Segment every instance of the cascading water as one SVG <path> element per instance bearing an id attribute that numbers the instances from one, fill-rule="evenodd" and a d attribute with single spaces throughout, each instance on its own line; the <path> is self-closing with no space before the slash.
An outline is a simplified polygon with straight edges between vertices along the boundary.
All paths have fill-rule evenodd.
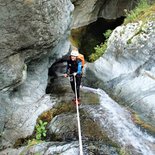
<path id="1" fill-rule="evenodd" d="M 106 131 L 109 136 L 109 138 L 118 143 L 123 147 L 128 149 L 131 153 L 131 154 L 138 155 L 155 155 L 155 137 L 152 136 L 140 130 L 134 123 L 131 118 L 130 114 L 126 109 L 122 107 L 109 97 L 103 90 L 99 89 L 94 89 L 86 87 L 82 88 L 98 94 L 100 97 L 100 104 L 98 108 L 91 106 L 87 109 L 89 113 L 100 125 Z"/>

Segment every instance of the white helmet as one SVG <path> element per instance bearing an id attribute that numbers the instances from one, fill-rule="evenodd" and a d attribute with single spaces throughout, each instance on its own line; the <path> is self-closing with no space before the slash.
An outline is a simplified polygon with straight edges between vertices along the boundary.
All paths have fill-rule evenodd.
<path id="1" fill-rule="evenodd" d="M 72 50 L 70 55 L 72 56 L 76 56 L 76 58 L 79 54 L 78 51 L 74 50 Z"/>

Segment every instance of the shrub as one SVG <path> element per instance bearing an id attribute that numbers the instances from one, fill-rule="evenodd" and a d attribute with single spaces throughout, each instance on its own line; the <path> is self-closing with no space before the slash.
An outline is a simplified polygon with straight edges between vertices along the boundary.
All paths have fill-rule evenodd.
<path id="1" fill-rule="evenodd" d="M 105 36 L 106 40 L 107 41 L 110 36 L 112 32 L 113 31 L 109 29 L 109 30 L 106 31 L 103 35 Z"/>
<path id="2" fill-rule="evenodd" d="M 94 46 L 95 52 L 96 53 L 92 53 L 89 57 L 90 62 L 94 62 L 96 60 L 101 56 L 103 55 L 107 47 L 107 44 L 105 43 L 103 44 L 102 42 L 101 44 L 96 46 L 95 48 Z"/>
<path id="3" fill-rule="evenodd" d="M 107 48 L 107 41 L 110 36 L 112 32 L 112 30 L 108 30 L 103 34 L 105 38 L 106 38 L 104 43 L 100 43 L 102 44 L 95 46 L 97 47 L 94 47 L 95 52 L 93 53 L 89 56 L 89 60 L 90 62 L 94 62 L 96 60 L 105 53 L 105 52 Z"/>
<path id="4" fill-rule="evenodd" d="M 47 122 L 44 122 L 41 120 L 40 119 L 35 128 L 36 130 L 36 140 L 40 140 L 43 138 L 41 137 L 46 137 L 46 132 L 47 132 L 46 128 Z"/>
<path id="5" fill-rule="evenodd" d="M 148 4 L 147 0 L 139 0 L 139 1 L 136 7 L 132 10 L 128 12 L 129 11 L 125 10 L 126 16 L 126 20 L 125 18 L 124 24 L 131 23 L 129 22 L 134 22 L 140 20 L 144 21 L 148 19 L 147 16 L 153 12 L 154 12 L 154 9 L 150 7 L 152 6 L 149 4 Z"/>

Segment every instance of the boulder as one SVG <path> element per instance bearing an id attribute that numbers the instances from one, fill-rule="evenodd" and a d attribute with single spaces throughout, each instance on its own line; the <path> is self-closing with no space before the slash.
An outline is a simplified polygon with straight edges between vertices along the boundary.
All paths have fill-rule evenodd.
<path id="1" fill-rule="evenodd" d="M 0 148 L 11 146 L 13 146 L 17 139 L 26 137 L 32 134 L 38 117 L 42 112 L 47 110 L 53 106 L 55 102 L 54 100 L 50 100 L 50 96 L 45 94 L 48 78 L 48 68 L 58 59 L 67 53 L 70 47 L 70 43 L 67 39 L 70 31 L 71 13 L 74 8 L 70 0 L 63 0 L 59 1 L 55 0 L 50 1 L 34 0 L 15 1 L 5 0 L 1 0 L 0 3 L 0 52 L 0 119 Z"/>
<path id="2" fill-rule="evenodd" d="M 155 120 L 155 106 L 154 102 L 155 98 L 155 58 L 154 60 L 155 54 L 155 31 L 154 33 L 155 21 L 150 21 L 144 24 L 144 23 L 140 21 L 136 23 L 131 23 L 117 27 L 113 32 L 108 41 L 108 47 L 105 54 L 103 56 L 93 63 L 88 65 L 86 73 L 89 80 L 93 82 L 89 82 L 89 86 L 94 84 L 95 87 L 101 87 L 109 93 L 115 100 L 133 108 L 141 114 L 142 118 L 153 125 L 155 125 L 154 118 Z M 99 81 L 96 84 L 94 81 Z"/>
<path id="3" fill-rule="evenodd" d="M 89 24 L 95 21 L 99 18 L 110 19 L 115 19 L 125 15 L 125 11 L 123 10 L 130 10 L 134 8 L 137 0 L 128 0 L 124 1 L 120 0 L 114 1 L 116 0 L 89 0 L 89 3 L 88 0 L 72 0 L 73 3 L 75 7 L 75 9 L 73 13 L 73 17 L 72 26 L 73 29 L 81 27 Z"/>

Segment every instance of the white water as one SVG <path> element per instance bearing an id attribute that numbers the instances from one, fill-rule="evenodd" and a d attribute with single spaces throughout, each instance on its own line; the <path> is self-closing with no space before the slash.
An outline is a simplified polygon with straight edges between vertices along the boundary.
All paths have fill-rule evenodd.
<path id="1" fill-rule="evenodd" d="M 90 107 L 88 111 L 89 111 L 90 116 L 91 114 L 95 120 L 99 122 L 100 126 L 106 131 L 109 136 L 109 138 L 120 144 L 123 147 L 128 148 L 134 152 L 133 154 L 136 155 L 155 155 L 155 137 L 152 136 L 140 130 L 134 123 L 131 118 L 130 114 L 126 109 L 122 107 L 108 96 L 103 90 L 99 89 L 94 89 L 86 87 L 82 88 L 98 94 L 100 97 L 100 105 L 98 108 Z"/>

